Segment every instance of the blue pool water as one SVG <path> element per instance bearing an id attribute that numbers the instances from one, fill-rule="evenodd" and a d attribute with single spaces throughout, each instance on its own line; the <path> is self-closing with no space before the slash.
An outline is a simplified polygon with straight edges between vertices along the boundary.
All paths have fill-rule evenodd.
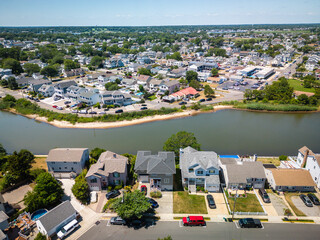
<path id="1" fill-rule="evenodd" d="M 46 213 L 49 212 L 45 209 L 40 209 L 38 210 L 31 215 L 31 219 L 34 220 L 36 220 Z"/>
<path id="2" fill-rule="evenodd" d="M 220 158 L 234 158 L 238 159 L 240 157 L 237 155 L 220 155 Z"/>

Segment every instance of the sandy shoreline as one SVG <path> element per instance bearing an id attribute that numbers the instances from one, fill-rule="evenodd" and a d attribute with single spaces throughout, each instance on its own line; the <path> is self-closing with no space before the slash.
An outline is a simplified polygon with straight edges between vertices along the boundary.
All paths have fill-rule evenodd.
<path id="1" fill-rule="evenodd" d="M 119 121 L 115 122 L 101 122 L 79 123 L 73 124 L 69 122 L 65 121 L 59 121 L 55 120 L 50 122 L 44 117 L 40 117 L 37 115 L 24 115 L 20 114 L 13 110 L 10 110 L 10 112 L 24 116 L 37 121 L 44 122 L 59 128 L 68 128 L 91 129 L 103 129 L 123 127 L 129 126 L 146 123 L 150 122 L 167 120 L 181 118 L 188 117 L 196 115 L 203 113 L 213 112 L 224 109 L 231 109 L 234 107 L 229 105 L 225 106 L 223 105 L 214 106 L 214 111 L 207 111 L 203 112 L 201 111 L 189 110 L 181 112 L 171 114 L 161 115 L 150 116 L 139 119 Z"/>

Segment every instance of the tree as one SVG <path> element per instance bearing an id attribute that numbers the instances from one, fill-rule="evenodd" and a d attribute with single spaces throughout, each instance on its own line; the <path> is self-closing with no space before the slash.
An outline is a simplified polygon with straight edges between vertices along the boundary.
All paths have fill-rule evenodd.
<path id="1" fill-rule="evenodd" d="M 218 69 L 214 68 L 211 70 L 211 75 L 214 76 L 218 76 Z"/>
<path id="2" fill-rule="evenodd" d="M 109 91 L 119 90 L 118 89 L 120 88 L 117 83 L 111 82 L 109 82 L 105 84 L 105 89 Z"/>
<path id="3" fill-rule="evenodd" d="M 204 88 L 204 94 L 207 96 L 214 96 L 215 92 L 209 85 L 206 85 Z"/>
<path id="4" fill-rule="evenodd" d="M 15 59 L 11 58 L 7 58 L 2 61 L 2 68 L 9 69 L 11 69 L 13 74 L 19 75 L 19 74 L 23 72 L 23 70 L 21 66 L 19 61 Z"/>
<path id="5" fill-rule="evenodd" d="M 89 186 L 87 182 L 85 177 L 87 173 L 87 171 L 85 168 L 80 175 L 76 177 L 75 182 L 75 183 L 72 188 L 72 192 L 74 195 L 81 203 L 86 204 L 89 202 L 90 192 Z"/>
<path id="6" fill-rule="evenodd" d="M 7 153 L 5 149 L 1 143 L 0 144 L 0 157 L 3 157 L 7 155 Z"/>
<path id="7" fill-rule="evenodd" d="M 309 103 L 309 99 L 307 95 L 305 94 L 301 94 L 300 96 L 299 94 L 297 101 L 298 99 L 299 104 L 308 105 Z"/>
<path id="8" fill-rule="evenodd" d="M 39 232 L 36 236 L 34 240 L 46 240 L 47 239 L 45 235 L 44 235 Z"/>
<path id="9" fill-rule="evenodd" d="M 25 71 L 28 75 L 29 76 L 30 76 L 34 73 L 36 73 L 40 72 L 41 68 L 40 69 L 39 65 L 30 63 L 25 63 L 23 66 L 23 67 Z"/>
<path id="10" fill-rule="evenodd" d="M 215 48 L 213 51 L 213 52 L 215 55 L 216 56 L 227 57 L 226 52 L 226 50 L 224 49 L 219 48 Z"/>
<path id="11" fill-rule="evenodd" d="M 167 55 L 166 58 L 169 59 L 174 59 L 178 61 L 182 61 L 182 58 L 179 52 L 176 52 L 171 55 Z"/>
<path id="12" fill-rule="evenodd" d="M 89 155 L 91 155 L 89 156 L 95 159 L 98 160 L 101 154 L 107 150 L 100 148 L 95 148 L 91 150 Z"/>
<path id="13" fill-rule="evenodd" d="M 17 181 L 19 180 L 23 180 L 29 178 L 30 170 L 34 161 L 34 156 L 30 151 L 23 149 L 18 153 L 15 151 L 12 155 L 8 156 L 8 159 L 6 167 L 6 171 L 11 174 L 11 175 L 16 177 Z"/>
<path id="14" fill-rule="evenodd" d="M 195 89 L 200 89 L 201 88 L 201 84 L 196 80 L 191 80 L 190 84 L 189 82 L 189 87 L 191 87 Z"/>
<path id="15" fill-rule="evenodd" d="M 312 105 L 318 105 L 318 100 L 316 96 L 310 96 L 309 99 L 309 104 Z"/>
<path id="16" fill-rule="evenodd" d="M 35 180 L 36 184 L 33 190 L 34 191 L 30 191 L 25 195 L 24 199 L 24 203 L 26 204 L 28 212 L 32 212 L 38 209 L 45 208 L 53 207 L 59 204 L 62 197 L 64 193 L 62 188 L 55 178 L 49 173 L 48 172 L 44 172 L 39 175 Z"/>
<path id="17" fill-rule="evenodd" d="M 80 67 L 80 64 L 79 63 L 69 59 L 65 59 L 64 62 L 64 69 L 68 71 L 72 70 L 70 69 L 75 69 Z"/>
<path id="18" fill-rule="evenodd" d="M 93 57 L 92 58 L 90 62 L 90 64 L 94 66 L 99 68 L 103 67 L 102 61 L 103 63 L 104 58 L 99 56 L 95 56 Z"/>
<path id="19" fill-rule="evenodd" d="M 152 75 L 152 74 L 150 70 L 145 68 L 139 68 L 138 70 L 138 74 L 143 75 L 153 76 Z"/>
<path id="20" fill-rule="evenodd" d="M 7 85 L 9 89 L 14 90 L 18 89 L 18 85 L 16 81 L 15 77 L 9 77 L 7 81 Z"/>
<path id="21" fill-rule="evenodd" d="M 187 71 L 186 74 L 186 79 L 189 83 L 193 80 L 197 80 L 198 79 L 198 75 L 197 72 L 191 71 Z"/>
<path id="22" fill-rule="evenodd" d="M 51 78 L 58 75 L 59 71 L 53 66 L 47 66 L 43 68 L 40 73 L 43 75 L 44 75 Z"/>
<path id="23" fill-rule="evenodd" d="M 143 193 L 138 190 L 136 190 L 136 191 L 124 193 L 123 198 L 117 198 L 117 200 L 113 203 L 113 207 L 118 215 L 123 219 L 127 219 L 140 218 L 142 217 L 144 213 L 148 211 L 151 205 L 148 201 L 148 200 Z"/>
<path id="24" fill-rule="evenodd" d="M 172 240 L 172 238 L 169 234 L 169 236 L 162 238 L 158 238 L 158 240 Z"/>
<path id="25" fill-rule="evenodd" d="M 179 152 L 180 148 L 184 148 L 189 146 L 197 150 L 200 150 L 200 144 L 198 143 L 196 138 L 193 133 L 188 132 L 184 131 L 181 131 L 174 134 L 169 138 L 167 140 L 164 144 L 163 149 L 165 151 L 172 151 L 174 152 L 176 157 L 176 161 L 178 161 L 179 157 Z"/>

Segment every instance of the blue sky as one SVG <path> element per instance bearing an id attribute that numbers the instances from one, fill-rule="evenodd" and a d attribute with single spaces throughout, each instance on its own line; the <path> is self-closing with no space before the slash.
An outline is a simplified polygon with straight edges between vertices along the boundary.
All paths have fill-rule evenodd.
<path id="1" fill-rule="evenodd" d="M 51 1 L 45 0 L 0 0 L 0 26 L 112 26 L 131 26 L 176 25 L 208 25 L 231 24 L 250 24 L 273 23 L 320 23 L 320 0 L 212 0 L 122 0 L 55 0 Z"/>

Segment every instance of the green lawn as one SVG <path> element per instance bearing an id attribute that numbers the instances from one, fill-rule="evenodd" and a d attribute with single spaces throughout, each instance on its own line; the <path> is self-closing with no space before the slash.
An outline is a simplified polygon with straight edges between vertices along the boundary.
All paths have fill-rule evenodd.
<path id="1" fill-rule="evenodd" d="M 294 88 L 294 90 L 299 91 L 310 92 L 315 93 L 315 89 L 313 88 L 304 88 L 302 84 L 304 82 L 302 81 L 293 79 L 289 79 L 288 81 L 290 85 L 290 86 Z"/>
<path id="2" fill-rule="evenodd" d="M 178 192 L 173 192 L 173 213 L 195 214 L 206 214 L 208 213 L 204 196 L 194 195 L 189 195 L 188 192 L 180 191 Z"/>
<path id="3" fill-rule="evenodd" d="M 247 193 L 247 197 L 238 197 L 236 201 L 235 212 L 263 212 L 263 210 L 255 194 L 251 194 Z M 226 192 L 226 196 L 227 196 L 231 212 L 232 210 L 233 212 L 234 202 L 234 198 L 230 198 L 228 195 L 227 190 Z"/>
<path id="4" fill-rule="evenodd" d="M 267 157 L 261 158 L 263 157 L 258 157 L 257 160 L 258 161 L 262 162 L 264 164 L 274 164 L 275 166 L 279 166 L 280 164 L 280 162 L 279 157 Z"/>

